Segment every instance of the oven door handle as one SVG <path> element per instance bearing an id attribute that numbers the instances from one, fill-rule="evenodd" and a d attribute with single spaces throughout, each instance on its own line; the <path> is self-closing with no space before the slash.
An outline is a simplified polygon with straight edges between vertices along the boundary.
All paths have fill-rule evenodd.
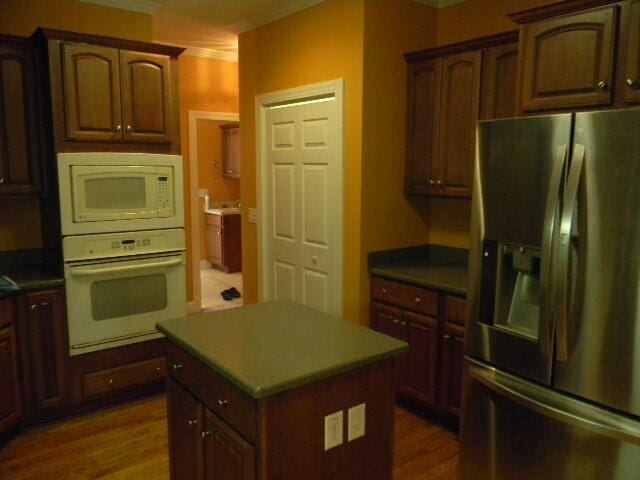
<path id="1" fill-rule="evenodd" d="M 179 265 L 182 261 L 181 257 L 164 261 L 117 267 L 95 268 L 84 268 L 80 269 L 72 268 L 70 271 L 71 276 L 82 277 L 104 274 L 119 273 L 161 267 L 169 267 Z"/>

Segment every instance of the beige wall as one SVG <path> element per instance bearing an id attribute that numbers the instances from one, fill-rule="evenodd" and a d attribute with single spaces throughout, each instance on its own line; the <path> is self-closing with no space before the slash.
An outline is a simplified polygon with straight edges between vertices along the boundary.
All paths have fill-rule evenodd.
<path id="1" fill-rule="evenodd" d="M 344 244 L 345 271 L 343 281 L 345 286 L 343 310 L 345 318 L 356 320 L 359 314 L 360 263 L 361 173 L 363 38 L 364 9 L 362 0 L 328 0 L 320 4 L 239 36 L 240 65 L 240 117 L 242 126 L 241 145 L 241 195 L 245 207 L 256 207 L 256 160 L 254 100 L 257 95 L 334 79 L 344 78 L 344 187 L 345 191 L 344 220 L 345 229 Z M 252 303 L 258 300 L 257 230 L 255 224 L 248 224 L 246 214 L 243 218 L 243 282 L 245 303 Z"/>

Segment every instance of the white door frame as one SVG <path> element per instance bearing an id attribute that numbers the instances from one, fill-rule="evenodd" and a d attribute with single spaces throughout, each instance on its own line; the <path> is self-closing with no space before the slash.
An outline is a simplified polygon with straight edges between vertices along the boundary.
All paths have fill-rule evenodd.
<path id="1" fill-rule="evenodd" d="M 344 128 L 343 117 L 344 105 L 343 101 L 344 79 L 333 80 L 259 95 L 255 97 L 256 152 L 256 164 L 257 168 L 256 177 L 258 221 L 257 225 L 258 247 L 258 289 L 259 301 L 264 301 L 267 293 L 267 279 L 263 277 L 268 270 L 265 264 L 268 257 L 263 249 L 268 245 L 267 229 L 262 228 L 262 222 L 271 218 L 263 212 L 261 207 L 267 203 L 265 196 L 268 190 L 265 184 L 267 180 L 266 169 L 266 126 L 265 113 L 268 107 L 276 105 L 288 105 L 333 96 L 337 105 L 338 139 L 337 151 L 339 152 L 338 165 L 340 176 L 338 206 L 339 204 L 337 234 L 338 239 L 336 251 L 338 271 L 336 286 L 338 292 L 337 299 L 341 312 L 343 308 L 343 282 L 344 268 L 343 261 L 344 239 L 344 157 L 343 144 Z"/>
<path id="2" fill-rule="evenodd" d="M 191 250 L 192 256 L 191 261 L 193 292 L 193 300 L 187 303 L 187 314 L 196 313 L 202 310 L 201 295 L 200 264 L 200 219 L 198 187 L 199 174 L 198 170 L 197 133 L 197 121 L 201 120 L 224 121 L 235 122 L 239 121 L 239 113 L 216 112 L 192 110 L 188 110 L 189 167 L 189 189 L 188 193 L 191 211 L 191 244 L 186 247 Z"/>

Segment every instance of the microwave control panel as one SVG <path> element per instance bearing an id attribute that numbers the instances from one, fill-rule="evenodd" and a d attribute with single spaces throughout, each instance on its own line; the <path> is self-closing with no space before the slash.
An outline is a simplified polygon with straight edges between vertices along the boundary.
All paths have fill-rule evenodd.
<path id="1" fill-rule="evenodd" d="M 169 208 L 170 204 L 169 200 L 170 196 L 170 193 L 168 185 L 169 184 L 169 180 L 167 176 L 157 176 L 157 204 L 159 210 L 164 210 Z"/>

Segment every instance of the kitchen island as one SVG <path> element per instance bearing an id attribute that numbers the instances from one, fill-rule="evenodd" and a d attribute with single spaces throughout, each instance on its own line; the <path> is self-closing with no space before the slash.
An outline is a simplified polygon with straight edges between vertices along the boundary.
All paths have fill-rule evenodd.
<path id="1" fill-rule="evenodd" d="M 281 480 L 390 480 L 392 476 L 392 456 L 394 405 L 393 374 L 394 358 L 406 351 L 407 345 L 403 342 L 290 301 L 276 301 L 234 309 L 200 314 L 159 323 L 157 328 L 167 336 L 170 377 L 168 385 L 169 442 L 172 479 Z"/>

